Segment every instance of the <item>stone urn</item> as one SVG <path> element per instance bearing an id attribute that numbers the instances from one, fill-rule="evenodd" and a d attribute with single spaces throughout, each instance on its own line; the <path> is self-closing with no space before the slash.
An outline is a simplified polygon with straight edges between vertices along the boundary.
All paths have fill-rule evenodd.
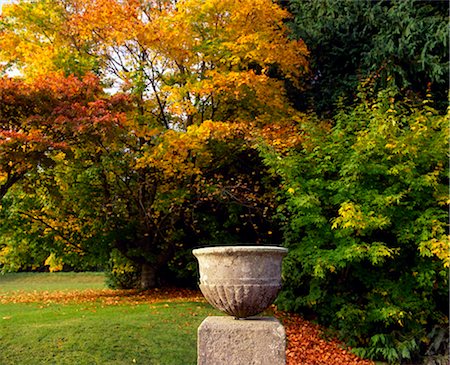
<path id="1" fill-rule="evenodd" d="M 209 303 L 219 310 L 237 318 L 246 318 L 260 313 L 269 307 L 275 299 L 281 287 L 281 266 L 283 257 L 287 254 L 288 250 L 282 247 L 266 246 L 223 246 L 202 248 L 193 250 L 193 254 L 199 261 L 200 282 L 199 287 Z"/>

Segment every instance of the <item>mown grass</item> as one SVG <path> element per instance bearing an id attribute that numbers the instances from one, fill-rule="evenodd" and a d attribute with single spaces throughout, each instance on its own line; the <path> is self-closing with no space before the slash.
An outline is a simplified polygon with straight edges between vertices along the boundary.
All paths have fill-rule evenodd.
<path id="1" fill-rule="evenodd" d="M 2 275 L 0 273 L 0 294 L 13 291 L 58 291 L 63 290 L 67 291 L 72 290 L 97 289 L 105 289 L 106 287 L 104 273 L 87 273 L 59 272 L 57 273 L 10 273 Z"/>
<path id="2" fill-rule="evenodd" d="M 201 322 L 206 316 L 219 314 L 206 303 L 179 300 L 167 302 L 148 303 L 132 302 L 109 305 L 102 301 L 72 302 L 64 304 L 52 302 L 12 303 L 8 302 L 18 291 L 61 290 L 81 290 L 101 287 L 98 274 L 61 274 L 17 274 L 0 276 L 0 297 L 6 298 L 0 306 L 0 365 L 35 365 L 44 364 L 71 365 L 112 364 L 185 365 L 196 364 L 196 331 Z M 91 279 L 94 286 L 88 285 Z"/>

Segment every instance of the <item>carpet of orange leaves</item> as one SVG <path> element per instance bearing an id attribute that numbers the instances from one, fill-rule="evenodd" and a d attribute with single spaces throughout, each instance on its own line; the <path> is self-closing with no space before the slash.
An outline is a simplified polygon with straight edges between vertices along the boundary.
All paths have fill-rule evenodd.
<path id="1" fill-rule="evenodd" d="M 305 320 L 299 315 L 278 311 L 273 305 L 271 311 L 284 325 L 287 338 L 286 359 L 288 365 L 374 365 L 371 361 L 363 360 L 352 354 L 339 341 L 332 339 L 326 339 L 320 326 Z M 193 290 L 171 288 L 173 289 L 155 289 L 146 291 L 128 290 L 98 290 L 64 291 L 9 292 L 8 295 L 0 295 L 0 304 L 13 303 L 40 303 L 45 306 L 54 303 L 67 304 L 71 303 L 96 302 L 105 305 L 137 304 L 184 301 L 206 302 L 199 291 Z"/>
<path id="2" fill-rule="evenodd" d="M 287 342 L 286 355 L 287 365 L 373 365 L 373 361 L 364 360 L 359 358 L 344 347 L 342 343 L 334 339 L 325 339 L 323 329 L 318 325 L 304 319 L 299 315 L 283 312 L 279 312 L 275 310 L 274 315 L 278 317 L 285 327 Z"/>

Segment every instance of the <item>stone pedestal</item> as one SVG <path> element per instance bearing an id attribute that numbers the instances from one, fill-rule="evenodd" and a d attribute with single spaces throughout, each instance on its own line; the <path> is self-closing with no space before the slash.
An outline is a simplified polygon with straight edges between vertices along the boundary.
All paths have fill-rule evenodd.
<path id="1" fill-rule="evenodd" d="M 286 365 L 285 352 L 285 332 L 283 327 L 279 321 L 274 318 L 268 317 L 256 317 L 245 319 L 237 320 L 232 317 L 226 317 L 212 316 L 206 318 L 202 323 L 198 329 L 198 365 Z"/>

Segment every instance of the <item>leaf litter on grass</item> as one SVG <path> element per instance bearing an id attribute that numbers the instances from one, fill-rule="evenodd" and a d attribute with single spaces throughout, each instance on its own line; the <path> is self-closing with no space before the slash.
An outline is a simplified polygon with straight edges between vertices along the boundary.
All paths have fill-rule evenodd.
<path id="1" fill-rule="evenodd" d="M 155 289 L 143 291 L 135 290 L 115 290 L 111 289 L 93 290 L 89 289 L 85 290 L 65 291 L 35 291 L 31 292 L 21 291 L 14 291 L 10 292 L 6 295 L 0 295 L 0 304 L 17 303 L 42 303 L 49 304 L 54 303 L 65 304 L 74 303 L 97 302 L 107 305 L 137 304 L 162 302 L 183 301 L 205 302 L 200 292 L 195 290 L 172 288 L 167 289 Z"/>
<path id="2" fill-rule="evenodd" d="M 15 303 L 42 303 L 42 305 L 79 303 L 99 303 L 106 306 L 115 305 L 129 305 L 150 304 L 162 302 L 167 303 L 184 301 L 205 303 L 205 299 L 198 290 L 170 288 L 168 289 L 155 289 L 143 291 L 135 290 L 114 290 L 110 289 L 94 290 L 59 291 L 35 291 L 31 292 L 19 291 L 10 292 L 6 294 L 0 295 L 0 304 Z M 287 340 L 286 353 L 286 365 L 374 365 L 372 361 L 360 359 L 336 339 L 325 339 L 324 330 L 318 325 L 304 319 L 296 314 L 278 311 L 274 305 L 269 311 L 282 322 L 285 328 Z"/>

